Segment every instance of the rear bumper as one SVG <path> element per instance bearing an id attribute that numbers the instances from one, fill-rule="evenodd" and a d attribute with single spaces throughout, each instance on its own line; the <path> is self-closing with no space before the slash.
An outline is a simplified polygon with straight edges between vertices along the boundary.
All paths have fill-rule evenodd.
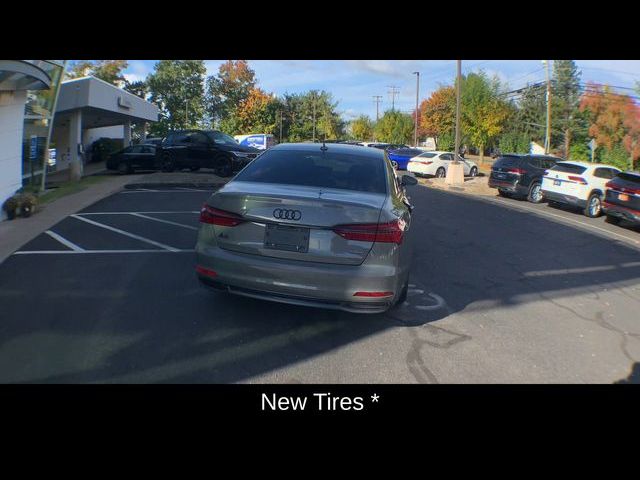
<path id="1" fill-rule="evenodd" d="M 574 196 L 559 193 L 543 189 L 542 192 L 544 198 L 551 201 L 562 203 L 577 207 L 583 208 L 587 206 L 587 201 Z"/>
<path id="2" fill-rule="evenodd" d="M 216 276 L 212 278 L 198 274 L 199 279 L 204 285 L 238 295 L 290 304 L 363 313 L 380 313 L 389 309 L 399 295 L 407 274 L 395 266 L 367 265 L 367 260 L 359 266 L 326 264 L 270 258 L 224 250 L 218 247 L 204 246 L 199 244 L 196 248 L 197 264 L 216 272 Z M 393 296 L 381 298 L 353 297 L 357 291 L 376 292 L 393 292 Z"/>
<path id="3" fill-rule="evenodd" d="M 528 194 L 528 189 L 522 186 L 517 182 L 505 180 L 500 180 L 490 177 L 488 181 L 488 185 L 490 188 L 494 188 L 502 190 L 519 195 L 524 195 Z"/>
<path id="4" fill-rule="evenodd" d="M 640 211 L 607 202 L 605 201 L 602 206 L 603 210 L 605 214 L 626 220 L 631 222 L 640 224 Z"/>

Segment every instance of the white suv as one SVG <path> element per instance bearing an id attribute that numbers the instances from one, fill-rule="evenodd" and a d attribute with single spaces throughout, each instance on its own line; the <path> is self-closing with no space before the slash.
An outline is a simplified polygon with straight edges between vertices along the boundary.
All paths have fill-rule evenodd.
<path id="1" fill-rule="evenodd" d="M 571 161 L 563 161 L 558 163 L 544 174 L 542 185 L 542 195 L 548 200 L 550 205 L 557 204 L 565 204 L 582 208 L 585 215 L 589 217 L 599 217 L 602 212 L 602 203 L 606 189 L 605 184 L 617 175 L 621 170 L 608 165 Z"/>

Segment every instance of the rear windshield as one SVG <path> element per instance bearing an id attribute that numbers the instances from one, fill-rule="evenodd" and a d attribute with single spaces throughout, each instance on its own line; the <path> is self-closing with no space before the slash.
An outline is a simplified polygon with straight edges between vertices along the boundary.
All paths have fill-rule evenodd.
<path id="1" fill-rule="evenodd" d="M 558 163 L 550 170 L 563 173 L 582 174 L 587 168 L 582 166 L 566 163 Z"/>
<path id="2" fill-rule="evenodd" d="M 509 167 L 516 165 L 518 165 L 520 158 L 521 157 L 509 156 L 499 157 L 494 163 L 492 168 L 496 168 Z"/>
<path id="3" fill-rule="evenodd" d="M 640 175 L 638 174 L 626 173 L 622 172 L 617 174 L 617 178 L 619 178 L 626 181 L 638 184 L 640 184 Z"/>
<path id="4" fill-rule="evenodd" d="M 267 150 L 237 175 L 236 181 L 285 184 L 351 190 L 378 193 L 386 193 L 386 177 L 384 169 L 385 165 L 383 156 L 361 155 L 315 151 L 311 152 L 291 150 Z"/>

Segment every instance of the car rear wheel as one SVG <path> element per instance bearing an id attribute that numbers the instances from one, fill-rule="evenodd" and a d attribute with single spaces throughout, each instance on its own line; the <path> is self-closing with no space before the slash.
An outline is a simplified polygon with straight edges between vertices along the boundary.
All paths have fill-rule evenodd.
<path id="1" fill-rule="evenodd" d="M 126 162 L 123 161 L 118 164 L 118 172 L 121 174 L 129 174 L 133 173 L 133 170 L 131 166 Z"/>
<path id="2" fill-rule="evenodd" d="M 232 163 L 231 159 L 229 158 L 225 158 L 221 160 L 222 165 L 218 168 L 218 175 L 222 177 L 227 177 L 231 176 L 233 172 Z"/>
<path id="3" fill-rule="evenodd" d="M 527 198 L 529 202 L 537 204 L 542 202 L 544 198 L 542 194 L 541 184 L 537 182 L 531 185 Z"/>
<path id="4" fill-rule="evenodd" d="M 173 159 L 170 155 L 169 156 L 168 154 L 163 157 L 162 162 L 162 171 L 167 172 L 171 172 L 175 170 L 175 163 Z"/>
<path id="5" fill-rule="evenodd" d="M 587 204 L 584 210 L 585 216 L 592 218 L 598 218 L 602 213 L 602 201 L 600 195 L 597 193 L 592 193 L 589 197 Z"/>
<path id="6" fill-rule="evenodd" d="M 407 278 L 404 285 L 399 297 L 398 298 L 395 305 L 399 306 L 403 304 L 406 301 L 408 292 L 409 284 L 409 279 L 407 276 Z"/>
<path id="7" fill-rule="evenodd" d="M 618 217 L 611 215 L 607 215 L 605 221 L 610 224 L 615 225 L 619 225 L 619 224 L 621 221 L 622 220 Z"/>
<path id="8" fill-rule="evenodd" d="M 470 171 L 470 176 L 472 177 L 476 177 L 478 174 L 478 169 L 476 167 L 472 167 Z"/>
<path id="9" fill-rule="evenodd" d="M 436 178 L 444 178 L 446 175 L 446 170 L 442 167 L 441 167 L 437 169 L 436 174 Z"/>
<path id="10" fill-rule="evenodd" d="M 391 162 L 394 169 L 397 170 L 398 170 L 398 163 L 396 161 L 392 160 Z"/>

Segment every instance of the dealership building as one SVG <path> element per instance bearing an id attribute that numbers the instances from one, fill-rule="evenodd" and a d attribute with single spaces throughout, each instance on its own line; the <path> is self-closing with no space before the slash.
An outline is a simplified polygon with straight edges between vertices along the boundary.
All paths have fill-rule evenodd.
<path id="1" fill-rule="evenodd" d="M 81 175 L 83 164 L 91 160 L 89 153 L 91 144 L 99 138 L 119 139 L 125 147 L 131 143 L 131 126 L 158 121 L 159 110 L 156 106 L 109 83 L 93 77 L 86 77 L 63 81 L 64 62 L 59 60 L 0 60 L 0 205 L 24 185 L 40 182 L 44 167 L 48 173 L 65 170 Z"/>

